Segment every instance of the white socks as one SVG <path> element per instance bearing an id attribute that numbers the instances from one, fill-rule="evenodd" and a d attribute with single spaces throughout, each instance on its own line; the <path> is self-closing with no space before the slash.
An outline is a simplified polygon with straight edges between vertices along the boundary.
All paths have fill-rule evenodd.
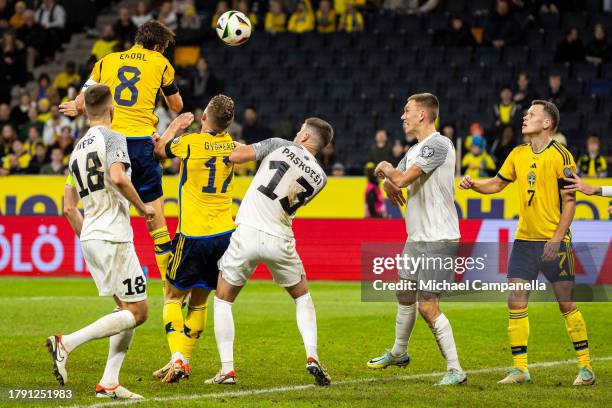
<path id="1" fill-rule="evenodd" d="M 447 370 L 453 369 L 461 372 L 461 367 L 459 363 L 457 351 L 453 335 L 452 328 L 449 321 L 443 313 L 429 326 L 436 339 L 440 350 L 446 361 L 447 366 Z"/>
<path id="2" fill-rule="evenodd" d="M 296 307 L 296 319 L 299 331 L 302 337 L 305 348 L 307 358 L 312 357 L 318 361 L 319 359 L 317 352 L 317 332 L 316 313 L 310 293 L 307 293 L 295 299 Z"/>
<path id="3" fill-rule="evenodd" d="M 103 376 L 99 384 L 104 387 L 110 388 L 119 384 L 119 373 L 126 354 L 132 342 L 133 337 L 135 333 L 135 329 L 131 328 L 123 331 L 122 332 L 110 337 L 109 342 L 109 351 L 106 365 Z"/>
<path id="4" fill-rule="evenodd" d="M 232 311 L 232 303 L 220 299 L 215 296 L 214 301 L 214 332 L 221 363 L 221 370 L 224 374 L 234 370 L 233 357 L 233 347 L 235 332 Z"/>
<path id="5" fill-rule="evenodd" d="M 415 303 L 409 306 L 398 304 L 398 307 L 396 319 L 395 342 L 391 351 L 392 354 L 397 357 L 407 352 L 407 346 L 416 321 L 417 309 L 417 304 Z"/>
<path id="6" fill-rule="evenodd" d="M 123 310 L 111 313 L 103 317 L 91 324 L 71 334 L 62 336 L 62 344 L 66 351 L 70 352 L 86 342 L 96 339 L 113 336 L 127 329 L 133 329 L 136 325 L 135 319 L 132 313 L 128 310 Z"/>

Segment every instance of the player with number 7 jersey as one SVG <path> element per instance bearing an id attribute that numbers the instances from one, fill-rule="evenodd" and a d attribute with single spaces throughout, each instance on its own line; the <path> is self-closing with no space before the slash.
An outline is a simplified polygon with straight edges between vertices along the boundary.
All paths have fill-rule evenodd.
<path id="1" fill-rule="evenodd" d="M 307 287 L 304 268 L 297 251 L 291 225 L 293 216 L 298 209 L 312 200 L 326 185 L 327 177 L 314 156 L 332 141 L 333 130 L 330 124 L 318 118 L 307 118 L 293 142 L 277 138 L 268 139 L 252 145 L 238 145 L 230 155 L 230 162 L 261 161 L 260 166 L 242 202 L 236 218 L 237 227 L 231 238 L 229 246 L 218 264 L 220 273 L 214 303 L 214 322 L 215 336 L 222 366 L 216 376 L 206 382 L 212 384 L 233 384 L 237 381 L 233 361 L 234 326 L 232 312 L 232 305 L 238 294 L 259 264 L 264 263 L 270 271 L 276 283 L 285 288 L 296 304 L 296 319 L 306 352 L 306 369 L 315 379 L 315 383 L 322 386 L 330 385 L 331 379 L 325 368 L 320 362 L 317 349 L 317 329 L 314 305 Z"/>
<path id="2" fill-rule="evenodd" d="M 114 115 L 112 119 L 112 130 L 124 135 L 127 139 L 128 152 L 132 167 L 132 181 L 142 201 L 153 206 L 156 211 L 156 216 L 147 226 L 154 242 L 156 260 L 162 279 L 165 279 L 170 249 L 170 238 L 163 213 L 162 168 L 154 156 L 154 137 L 158 120 L 154 112 L 158 95 L 161 92 L 171 110 L 179 113 L 183 107 L 182 99 L 174 80 L 174 69 L 163 53 L 168 46 L 173 41 L 174 33 L 160 22 L 152 20 L 140 26 L 135 37 L 136 44 L 128 50 L 109 54 L 96 62 L 89 78 L 83 87 L 82 92 L 75 100 L 60 104 L 60 111 L 69 116 L 75 116 L 83 112 L 83 91 L 96 84 L 104 84 L 110 88 L 114 107 Z"/>

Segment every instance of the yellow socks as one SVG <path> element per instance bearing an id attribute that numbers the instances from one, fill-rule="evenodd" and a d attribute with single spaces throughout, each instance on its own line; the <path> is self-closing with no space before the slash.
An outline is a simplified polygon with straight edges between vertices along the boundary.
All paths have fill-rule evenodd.
<path id="1" fill-rule="evenodd" d="M 168 265 L 169 255 L 170 257 L 171 245 L 170 236 L 166 225 L 160 228 L 149 232 L 152 239 L 153 239 L 155 247 L 155 254 L 156 262 L 158 266 L 162 280 L 165 282 Z"/>
<path id="2" fill-rule="evenodd" d="M 528 364 L 527 351 L 529 332 L 528 307 L 521 309 L 510 309 L 509 318 L 508 334 L 513 358 L 513 366 L 523 371 L 527 371 Z"/>
<path id="3" fill-rule="evenodd" d="M 202 305 L 192 306 L 188 306 L 188 311 L 184 326 L 183 332 L 184 336 L 182 338 L 183 342 L 180 352 L 188 359 L 190 359 L 196 342 L 205 328 L 207 317 L 207 302 Z"/>
<path id="4" fill-rule="evenodd" d="M 176 352 L 181 352 L 183 337 L 182 331 L 184 326 L 184 322 L 181 305 L 183 305 L 178 301 L 165 301 L 163 309 L 163 322 L 165 327 L 168 344 L 172 355 Z"/>
<path id="5" fill-rule="evenodd" d="M 580 311 L 577 308 L 563 314 L 566 325 L 566 329 L 576 351 L 579 367 L 584 367 L 591 368 L 589 348 L 588 345 L 588 338 L 586 324 Z"/>

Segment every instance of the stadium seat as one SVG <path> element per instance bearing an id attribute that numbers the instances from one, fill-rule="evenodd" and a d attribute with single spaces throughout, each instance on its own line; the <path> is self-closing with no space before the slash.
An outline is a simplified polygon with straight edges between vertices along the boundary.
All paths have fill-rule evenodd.
<path id="1" fill-rule="evenodd" d="M 343 80 L 336 80 L 330 84 L 330 96 L 335 99 L 347 99 L 353 95 L 353 81 L 349 79 Z"/>
<path id="2" fill-rule="evenodd" d="M 529 59 L 529 47 L 519 46 L 511 46 L 509 47 L 505 47 L 503 51 L 503 61 L 507 66 L 516 67 L 520 69 L 527 66 Z"/>
<path id="3" fill-rule="evenodd" d="M 447 13 L 451 15 L 463 15 L 466 11 L 466 2 L 470 4 L 470 1 L 462 0 L 445 0 L 443 6 Z M 473 11 L 471 4 L 468 11 Z"/>
<path id="4" fill-rule="evenodd" d="M 572 65 L 572 78 L 579 81 L 587 81 L 598 78 L 599 74 L 599 67 L 591 64 L 586 63 L 580 64 L 577 63 Z"/>
<path id="5" fill-rule="evenodd" d="M 588 24 L 588 14 L 584 12 L 565 12 L 562 17 L 562 27 L 567 28 L 571 26 L 575 27 L 579 30 L 583 37 L 586 33 L 585 30 Z"/>
<path id="6" fill-rule="evenodd" d="M 476 58 L 478 63 L 482 66 L 493 66 L 498 64 L 500 60 L 501 54 L 500 50 L 496 48 L 492 47 L 477 47 Z"/>
<path id="7" fill-rule="evenodd" d="M 446 60 L 449 65 L 453 67 L 463 67 L 467 66 L 471 63 L 472 57 L 472 52 L 471 48 L 465 48 L 451 48 L 447 49 L 447 56 Z"/>

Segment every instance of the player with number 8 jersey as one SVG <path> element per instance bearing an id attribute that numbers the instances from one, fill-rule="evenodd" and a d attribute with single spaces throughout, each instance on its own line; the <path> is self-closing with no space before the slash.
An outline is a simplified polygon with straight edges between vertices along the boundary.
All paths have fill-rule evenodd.
<path id="1" fill-rule="evenodd" d="M 162 53 L 173 40 L 174 33 L 160 22 L 152 20 L 140 26 L 135 37 L 136 44 L 128 50 L 109 54 L 98 61 L 95 65 L 88 80 L 83 87 L 82 91 L 95 84 L 104 84 L 110 88 L 114 107 L 114 116 L 112 120 L 112 130 L 125 136 L 132 170 L 132 181 L 142 201 L 153 206 L 156 211 L 156 216 L 147 226 L 154 242 L 156 260 L 162 279 L 165 279 L 170 249 L 170 238 L 163 213 L 162 168 L 154 156 L 154 137 L 158 120 L 154 113 L 157 97 L 160 91 L 172 111 L 179 112 L 183 109 L 182 99 L 174 82 L 174 68 Z M 66 102 L 60 105 L 60 111 L 69 116 L 75 116 L 83 112 L 83 92 L 74 101 Z"/>

